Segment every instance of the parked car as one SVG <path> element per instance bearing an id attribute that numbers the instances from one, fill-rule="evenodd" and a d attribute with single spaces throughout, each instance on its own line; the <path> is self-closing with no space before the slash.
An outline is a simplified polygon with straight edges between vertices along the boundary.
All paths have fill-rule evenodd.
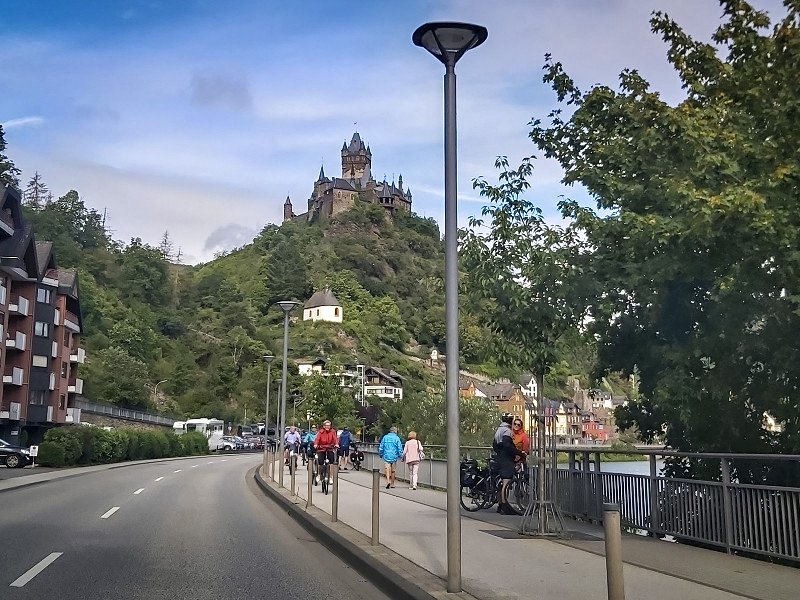
<path id="1" fill-rule="evenodd" d="M 237 443 L 235 438 L 231 436 L 223 436 L 219 442 L 217 446 L 217 450 L 231 451 L 237 449 Z"/>
<path id="2" fill-rule="evenodd" d="M 23 447 L 14 445 L 0 439 L 0 461 L 9 468 L 22 468 L 31 463 L 32 461 L 29 450 Z"/>

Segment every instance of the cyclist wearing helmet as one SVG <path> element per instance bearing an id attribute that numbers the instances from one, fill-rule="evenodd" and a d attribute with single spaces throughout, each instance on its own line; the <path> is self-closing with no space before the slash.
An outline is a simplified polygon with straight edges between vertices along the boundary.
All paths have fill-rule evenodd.
<path id="1" fill-rule="evenodd" d="M 493 449 L 497 457 L 497 466 L 502 483 L 497 511 L 502 514 L 511 515 L 518 514 L 509 506 L 507 498 L 509 486 L 514 476 L 516 457 L 522 455 L 522 451 L 514 445 L 511 425 L 514 419 L 513 415 L 509 413 L 503 413 L 500 424 L 495 434 L 493 442 Z"/>
<path id="2" fill-rule="evenodd" d="M 330 481 L 330 477 L 327 464 L 336 464 L 336 450 L 338 447 L 338 438 L 336 430 L 332 429 L 331 420 L 325 420 L 322 428 L 318 433 L 313 443 L 315 449 L 317 454 L 317 463 L 319 473 Z"/>

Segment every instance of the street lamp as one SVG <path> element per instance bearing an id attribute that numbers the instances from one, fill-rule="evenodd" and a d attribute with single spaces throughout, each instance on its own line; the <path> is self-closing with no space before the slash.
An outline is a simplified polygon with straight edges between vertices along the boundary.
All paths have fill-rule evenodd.
<path id="1" fill-rule="evenodd" d="M 168 381 L 169 380 L 163 380 L 158 382 L 157 382 L 154 387 L 153 396 L 154 406 L 158 404 L 158 402 L 157 389 L 159 385 Z"/>
<path id="2" fill-rule="evenodd" d="M 486 28 L 478 25 L 452 22 L 436 22 L 422 25 L 413 33 L 412 40 L 414 44 L 427 50 L 445 65 L 444 87 L 445 139 L 445 287 L 446 333 L 447 478 L 447 591 L 451 593 L 461 592 L 461 531 L 459 497 L 460 493 L 460 463 L 458 369 L 458 315 L 457 182 L 456 109 L 456 87 L 455 64 L 467 51 L 480 45 L 486 40 L 488 33 Z"/>
<path id="3" fill-rule="evenodd" d="M 283 346 L 282 383 L 280 402 L 281 402 L 280 415 L 280 440 L 279 445 L 281 469 L 279 475 L 279 486 L 283 487 L 284 471 L 283 465 L 284 445 L 284 438 L 283 431 L 285 427 L 286 411 L 286 397 L 288 356 L 288 336 L 289 314 L 299 303 L 295 301 L 282 301 L 277 303 L 284 312 L 284 341 Z"/>
<path id="4" fill-rule="evenodd" d="M 267 476 L 268 464 L 268 453 L 269 449 L 268 438 L 269 414 L 271 382 L 271 364 L 275 357 L 271 355 L 265 355 L 263 358 L 267 366 L 267 385 L 265 407 L 264 453 L 264 462 L 263 473 L 266 480 Z"/>

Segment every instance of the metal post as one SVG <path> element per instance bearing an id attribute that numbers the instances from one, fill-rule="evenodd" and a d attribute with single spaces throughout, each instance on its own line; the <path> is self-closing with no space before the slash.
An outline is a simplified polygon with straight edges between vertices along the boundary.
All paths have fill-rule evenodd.
<path id="1" fill-rule="evenodd" d="M 607 578 L 608 600 L 625 600 L 620 520 L 620 509 L 618 504 L 604 503 L 603 508 L 603 516 Z"/>
<path id="2" fill-rule="evenodd" d="M 656 455 L 649 455 L 649 461 L 650 473 L 649 477 L 650 491 L 650 523 L 651 535 L 656 536 L 661 530 L 659 502 L 659 485 L 657 469 Z"/>
<path id="3" fill-rule="evenodd" d="M 268 469 L 267 464 L 269 454 L 268 449 L 269 449 L 268 438 L 269 412 L 270 400 L 271 378 L 271 364 L 273 357 L 264 357 L 267 362 L 268 373 L 267 378 L 267 389 L 265 405 L 265 419 L 264 442 L 264 458 L 265 464 L 264 473 L 266 474 Z"/>
<path id="4" fill-rule="evenodd" d="M 588 518 L 590 515 L 590 505 L 591 491 L 590 487 L 591 483 L 590 478 L 590 461 L 588 452 L 581 453 L 582 467 L 583 489 L 584 493 L 584 515 Z M 553 498 L 551 499 L 555 500 L 557 499 Z"/>
<path id="5" fill-rule="evenodd" d="M 725 530 L 726 537 L 725 542 L 726 550 L 728 554 L 732 554 L 731 547 L 734 539 L 733 532 L 732 507 L 730 489 L 731 484 L 730 465 L 728 458 L 723 458 L 721 461 L 721 468 L 723 488 L 723 503 Z"/>
<path id="6" fill-rule="evenodd" d="M 335 465 L 331 465 L 331 469 L 333 478 L 332 494 L 331 517 L 331 522 L 338 522 L 338 475 L 339 473 L 338 464 L 333 464 Z"/>
<path id="7" fill-rule="evenodd" d="M 313 459 L 309 459 L 307 463 L 307 489 L 306 510 L 312 505 L 313 481 Z"/>
<path id="8" fill-rule="evenodd" d="M 281 395 L 280 404 L 281 402 L 281 426 L 280 431 L 276 432 L 279 436 L 280 441 L 279 452 L 281 461 L 283 460 L 284 452 L 284 434 L 286 411 L 286 394 L 287 382 L 288 354 L 288 336 L 289 312 L 284 309 L 284 329 L 283 352 L 282 374 Z M 282 461 L 279 476 L 279 485 L 283 488 L 284 471 Z"/>
<path id="9" fill-rule="evenodd" d="M 445 284 L 446 346 L 447 468 L 447 591 L 451 593 L 461 592 L 461 563 L 460 478 L 459 454 L 460 450 L 460 416 L 458 379 L 459 375 L 458 358 L 459 347 L 458 314 L 457 189 L 456 83 L 455 57 L 450 57 L 446 64 L 446 72 L 444 77 L 445 113 Z"/>
<path id="10" fill-rule="evenodd" d="M 293 497 L 297 495 L 296 484 L 296 465 L 294 465 L 294 457 L 290 456 L 290 469 L 291 473 L 290 478 L 290 484 L 291 494 Z"/>
<path id="11" fill-rule="evenodd" d="M 379 544 L 379 508 L 380 486 L 380 469 L 373 469 L 372 472 L 373 476 L 372 487 L 372 526 L 371 545 L 375 546 Z"/>

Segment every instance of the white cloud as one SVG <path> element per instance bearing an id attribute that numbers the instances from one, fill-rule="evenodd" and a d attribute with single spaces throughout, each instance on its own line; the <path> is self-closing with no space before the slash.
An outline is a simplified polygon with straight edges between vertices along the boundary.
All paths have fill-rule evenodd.
<path id="1" fill-rule="evenodd" d="M 5 131 L 26 127 L 38 127 L 44 123 L 44 119 L 39 116 L 29 116 L 27 117 L 17 118 L 8 120 L 2 123 L 3 127 Z"/>

